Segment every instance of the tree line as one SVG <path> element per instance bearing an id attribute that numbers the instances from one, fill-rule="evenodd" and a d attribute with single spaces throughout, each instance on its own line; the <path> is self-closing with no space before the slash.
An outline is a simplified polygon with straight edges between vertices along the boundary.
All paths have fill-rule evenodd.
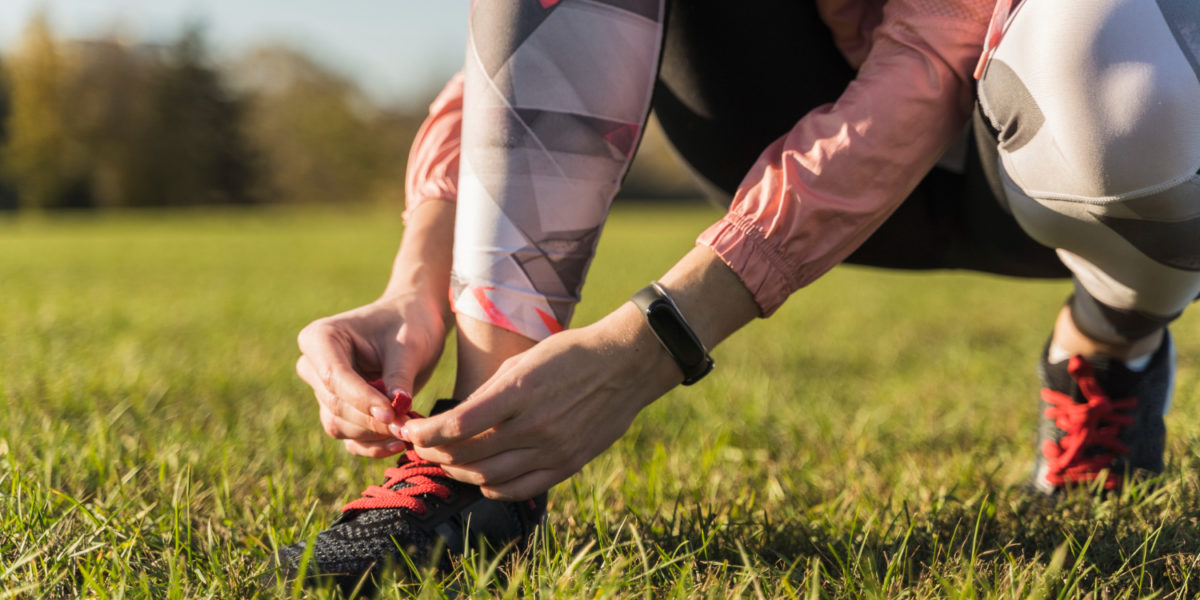
<path id="1" fill-rule="evenodd" d="M 216 65 L 199 28 L 187 28 L 175 41 L 165 44 L 130 43 L 117 38 L 82 40 L 58 40 L 44 18 L 33 18 L 16 47 L 0 60 L 0 210 L 175 206 L 280 202 L 306 203 L 378 201 L 402 203 L 404 169 L 411 141 L 426 112 L 381 106 L 369 100 L 354 83 L 293 48 L 276 45 L 262 47 L 228 64 Z M 694 195 L 686 175 L 681 172 L 660 136 L 650 135 L 626 181 L 626 196 Z"/>
<path id="2" fill-rule="evenodd" d="M 0 208 L 37 209 L 168 206 L 278 202 L 338 202 L 401 198 L 408 145 L 423 115 L 379 107 L 368 101 L 351 82 L 294 50 L 279 46 L 264 47 L 224 67 L 215 66 L 199 28 L 189 28 L 170 44 L 130 44 L 117 39 L 69 41 L 55 39 L 45 20 L 38 17 L 29 24 L 14 51 L 0 60 Z"/>

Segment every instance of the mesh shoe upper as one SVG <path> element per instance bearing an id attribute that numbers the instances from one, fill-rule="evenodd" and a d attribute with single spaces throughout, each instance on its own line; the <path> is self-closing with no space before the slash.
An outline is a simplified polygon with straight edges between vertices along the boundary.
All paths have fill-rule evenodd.
<path id="1" fill-rule="evenodd" d="M 1041 417 L 1033 485 L 1039 492 L 1050 493 L 1072 485 L 1092 482 L 1107 470 L 1104 489 L 1120 488 L 1125 476 L 1140 471 L 1158 473 L 1162 471 L 1165 434 L 1164 414 L 1169 406 L 1173 385 L 1174 349 L 1168 332 L 1144 371 L 1131 371 L 1122 361 L 1100 357 L 1075 356 L 1061 363 L 1049 364 L 1045 352 L 1039 368 L 1043 384 L 1040 403 Z"/>
<path id="2" fill-rule="evenodd" d="M 305 575 L 310 581 L 328 577 L 347 590 L 369 580 L 388 565 L 424 567 L 432 564 L 446 571 L 450 565 L 450 557 L 482 543 L 496 550 L 512 543 L 522 545 L 545 515 L 546 494 L 525 502 L 499 502 L 484 498 L 478 487 L 451 479 L 435 464 L 421 459 L 411 450 L 400 458 L 396 467 L 387 469 L 387 479 L 382 485 L 369 487 L 360 498 L 345 505 L 342 514 L 331 526 L 316 537 Z M 307 549 L 304 542 L 282 548 L 274 558 L 285 579 L 293 579 L 301 575 L 300 567 Z M 441 401 L 434 413 L 453 405 Z M 398 412 L 407 412 L 407 406 L 396 406 Z"/>

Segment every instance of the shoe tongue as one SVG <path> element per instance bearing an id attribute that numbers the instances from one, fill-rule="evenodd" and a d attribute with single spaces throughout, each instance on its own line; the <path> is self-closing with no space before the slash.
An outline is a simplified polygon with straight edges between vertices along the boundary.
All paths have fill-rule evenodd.
<path id="1" fill-rule="evenodd" d="M 407 481 L 401 481 L 388 488 L 394 491 L 398 491 L 412 486 L 412 484 Z"/>
<path id="2" fill-rule="evenodd" d="M 438 399 L 429 412 L 429 416 L 434 416 L 447 411 L 455 407 L 459 404 L 459 401 L 452 399 Z"/>
<path id="3" fill-rule="evenodd" d="M 1088 356 L 1083 359 L 1090 365 L 1094 378 L 1104 392 L 1109 398 L 1118 399 L 1127 396 L 1136 382 L 1133 372 L 1128 369 L 1122 360 L 1116 358 L 1104 356 Z M 1086 402 L 1076 390 L 1076 401 Z"/>
<path id="4" fill-rule="evenodd" d="M 1046 362 L 1042 363 L 1042 371 L 1041 373 L 1045 387 L 1051 390 L 1062 392 L 1073 390 L 1072 396 L 1077 402 L 1079 399 L 1075 383 L 1068 371 L 1069 360 L 1062 360 L 1061 362 L 1051 363 Z"/>

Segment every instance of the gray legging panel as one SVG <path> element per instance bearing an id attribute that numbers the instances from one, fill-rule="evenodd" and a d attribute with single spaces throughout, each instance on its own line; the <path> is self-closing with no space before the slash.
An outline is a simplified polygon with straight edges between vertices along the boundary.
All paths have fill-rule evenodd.
<path id="1" fill-rule="evenodd" d="M 464 116 L 453 269 L 452 294 L 458 312 L 538 340 L 568 325 L 609 207 L 634 153 L 649 112 L 663 36 L 664 0 L 485 0 L 472 4 L 465 75 Z"/>
<path id="2" fill-rule="evenodd" d="M 1172 321 L 1200 292 L 1200 6 L 1195 0 L 1024 0 L 1013 16 L 979 86 L 981 111 L 998 133 L 1001 180 L 1009 207 L 1020 224 L 1035 239 L 1056 249 L 1076 279 L 1076 292 L 1071 311 L 1078 327 L 1097 338 L 1118 342 L 1141 337 Z"/>

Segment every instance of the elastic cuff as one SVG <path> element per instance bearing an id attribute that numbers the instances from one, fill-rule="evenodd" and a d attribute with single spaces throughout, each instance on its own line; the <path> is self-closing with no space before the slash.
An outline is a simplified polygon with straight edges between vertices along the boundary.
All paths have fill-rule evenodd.
<path id="1" fill-rule="evenodd" d="M 1165 327 L 1180 316 L 1182 312 L 1167 316 L 1160 316 L 1129 309 L 1119 309 L 1108 306 L 1095 299 L 1077 284 L 1075 293 L 1067 300 L 1069 316 L 1076 328 L 1085 335 L 1095 340 L 1113 344 L 1125 344 L 1142 339 Z"/>
<path id="2" fill-rule="evenodd" d="M 793 291 L 800 288 L 790 270 L 783 263 L 782 259 L 772 252 L 756 231 L 741 220 L 731 215 L 726 216 L 699 235 L 696 244 L 710 248 L 736 274 L 759 306 L 761 317 L 768 317 L 778 309 Z"/>

